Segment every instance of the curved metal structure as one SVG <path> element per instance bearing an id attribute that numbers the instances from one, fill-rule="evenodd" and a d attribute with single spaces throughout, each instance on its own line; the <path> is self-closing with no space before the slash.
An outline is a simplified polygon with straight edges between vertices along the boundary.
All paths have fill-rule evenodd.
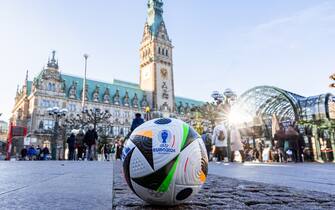
<path id="1" fill-rule="evenodd" d="M 270 86 L 258 86 L 247 91 L 240 96 L 234 107 L 235 111 L 239 111 L 241 115 L 248 115 L 250 119 L 255 119 L 256 116 L 264 121 L 270 120 L 274 114 L 280 121 L 314 121 L 332 118 L 329 113 L 329 105 L 333 98 L 332 94 L 326 94 L 310 97 L 305 97 L 279 88 Z"/>

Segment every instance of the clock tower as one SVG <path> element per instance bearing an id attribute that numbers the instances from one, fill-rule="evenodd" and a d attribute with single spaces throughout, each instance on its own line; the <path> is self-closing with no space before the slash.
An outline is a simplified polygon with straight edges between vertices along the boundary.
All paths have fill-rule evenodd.
<path id="1" fill-rule="evenodd" d="M 151 105 L 155 110 L 165 112 L 173 112 L 175 109 L 175 104 L 174 87 L 173 74 L 172 43 L 168 35 L 163 18 L 163 4 L 162 0 L 148 0 L 148 16 L 145 24 L 143 36 L 140 49 L 140 85 L 141 89 L 147 92 L 148 98 L 151 102 Z"/>

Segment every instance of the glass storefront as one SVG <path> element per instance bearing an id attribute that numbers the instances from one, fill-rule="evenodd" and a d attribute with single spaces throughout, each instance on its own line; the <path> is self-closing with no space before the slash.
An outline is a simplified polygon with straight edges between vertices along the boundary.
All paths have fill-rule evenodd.
<path id="1" fill-rule="evenodd" d="M 248 117 L 243 118 L 252 120 L 241 122 L 242 127 L 246 125 L 250 128 L 257 126 L 262 126 L 262 137 L 265 144 L 273 145 L 274 125 L 281 123 L 286 127 L 289 125 L 294 125 L 302 136 L 305 144 L 304 155 L 304 159 L 308 161 L 333 162 L 335 158 L 335 145 L 334 141 L 335 137 L 335 98 L 330 94 L 325 94 L 309 97 L 304 97 L 297 94 L 274 87 L 268 86 L 258 86 L 242 94 L 233 108 L 233 110 L 237 111 L 243 115 Z M 258 119 L 256 125 L 254 119 Z"/>

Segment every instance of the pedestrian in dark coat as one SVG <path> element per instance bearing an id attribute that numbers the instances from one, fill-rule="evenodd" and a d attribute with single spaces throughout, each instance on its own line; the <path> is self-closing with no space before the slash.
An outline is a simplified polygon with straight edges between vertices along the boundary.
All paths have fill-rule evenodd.
<path id="1" fill-rule="evenodd" d="M 68 156 L 68 160 L 74 160 L 75 147 L 76 143 L 76 137 L 74 133 L 74 131 L 72 131 L 70 137 L 68 137 L 67 141 L 69 152 Z"/>
<path id="2" fill-rule="evenodd" d="M 286 137 L 285 129 L 283 125 L 281 124 L 279 125 L 280 129 L 275 133 L 274 137 L 274 141 L 275 139 L 277 142 L 276 146 L 278 153 L 279 157 L 279 161 L 282 162 L 287 162 L 287 157 L 285 152 L 284 149 Z"/>
<path id="3" fill-rule="evenodd" d="M 84 141 L 85 135 L 83 130 L 81 128 L 76 136 L 77 155 L 77 160 L 83 160 L 83 157 L 85 157 L 86 149 L 85 144 L 84 146 Z"/>
<path id="4" fill-rule="evenodd" d="M 86 133 L 84 139 L 85 144 L 87 144 L 88 148 L 87 160 L 91 160 L 95 159 L 96 155 L 96 140 L 98 139 L 98 135 L 92 124 L 91 126 L 90 124 L 89 129 Z"/>
<path id="5" fill-rule="evenodd" d="M 48 155 L 50 154 L 49 150 L 47 146 L 45 146 L 42 151 L 43 153 L 43 160 L 47 160 L 48 159 Z"/>
<path id="6" fill-rule="evenodd" d="M 26 160 L 27 154 L 27 149 L 25 148 L 24 147 L 21 151 L 21 156 L 22 160 Z"/>
<path id="7" fill-rule="evenodd" d="M 136 113 L 135 116 L 135 117 L 132 122 L 131 128 L 131 132 L 132 132 L 139 126 L 144 123 L 144 119 L 142 118 L 140 113 Z"/>
<path id="8" fill-rule="evenodd" d="M 297 131 L 292 127 L 294 126 L 289 126 L 289 127 L 286 132 L 287 139 L 289 140 L 289 148 L 292 152 L 292 161 L 297 162 L 298 162 L 298 153 L 299 147 L 298 143 L 299 139 L 299 135 Z"/>

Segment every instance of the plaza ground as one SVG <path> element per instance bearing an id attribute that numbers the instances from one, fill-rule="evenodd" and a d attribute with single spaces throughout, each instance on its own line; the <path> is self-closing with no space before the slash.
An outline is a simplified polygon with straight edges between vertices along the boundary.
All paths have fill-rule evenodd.
<path id="1" fill-rule="evenodd" d="M 0 161 L 0 209 L 105 209 L 156 209 L 155 207 L 149 206 L 136 197 L 127 187 L 122 176 L 121 164 L 118 160 L 114 165 L 110 162 L 37 162 L 6 162 Z M 270 165 L 260 164 L 224 164 L 210 163 L 208 181 L 201 192 L 186 204 L 171 209 L 298 209 L 335 209 L 335 164 L 290 164 L 286 165 L 274 164 Z"/>
<path id="2" fill-rule="evenodd" d="M 309 163 L 297 164 L 293 163 L 287 164 L 267 164 L 257 163 L 233 164 L 211 163 L 209 170 L 210 173 L 215 175 L 233 178 L 249 181 L 259 182 L 295 188 L 303 190 L 310 190 L 335 194 L 335 164 L 329 163 L 330 164 Z"/>

